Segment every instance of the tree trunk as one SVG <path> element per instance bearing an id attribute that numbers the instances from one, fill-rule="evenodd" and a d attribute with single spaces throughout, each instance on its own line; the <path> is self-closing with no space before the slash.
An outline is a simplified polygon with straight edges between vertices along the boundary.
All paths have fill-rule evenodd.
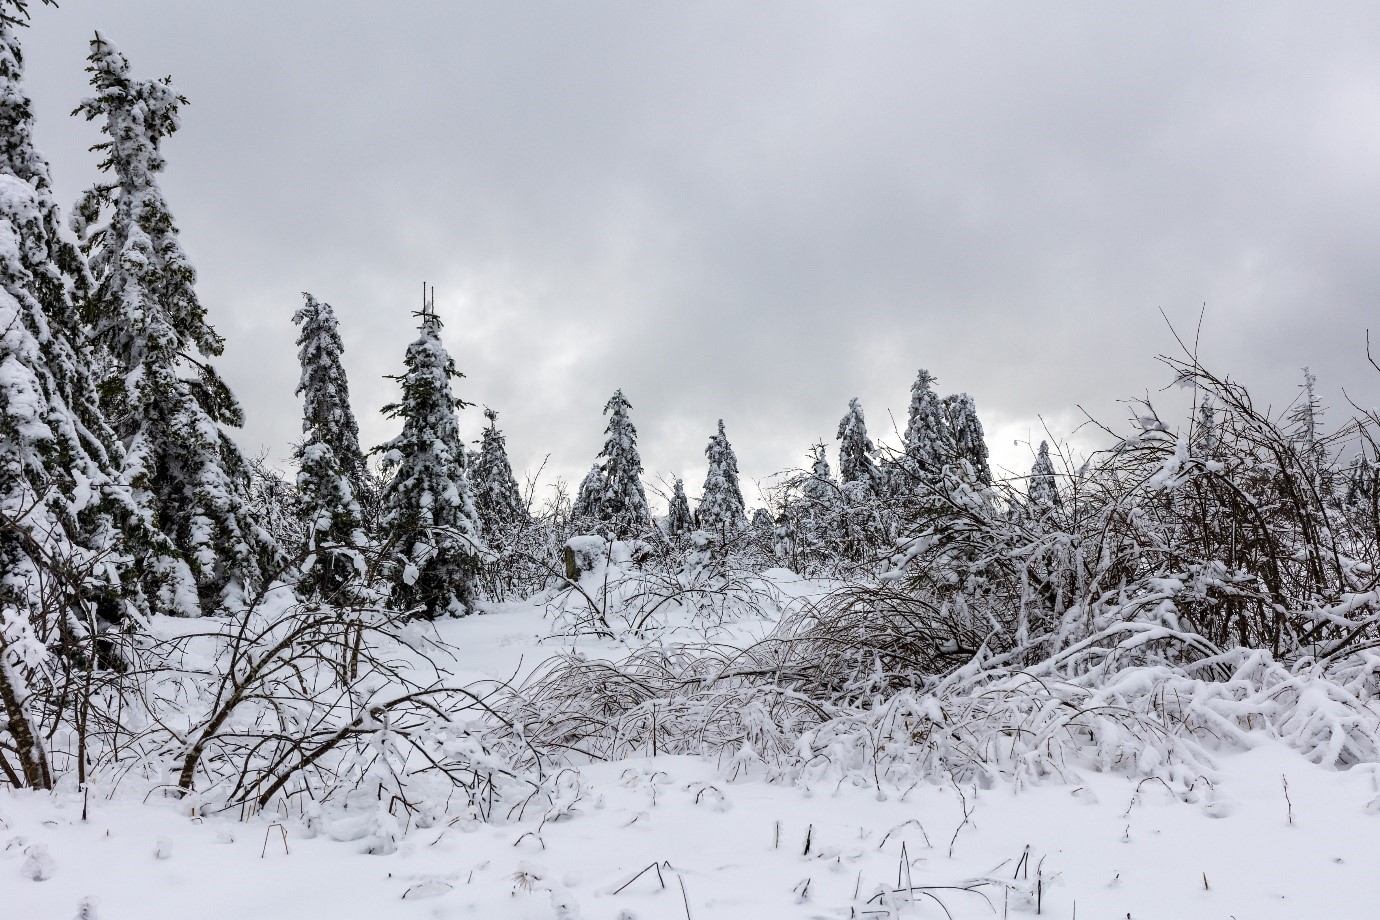
<path id="1" fill-rule="evenodd" d="M 19 758 L 25 784 L 30 788 L 47 790 L 53 788 L 53 779 L 42 737 L 31 718 L 27 705 L 29 696 L 22 679 L 9 662 L 9 646 L 0 635 L 0 703 L 4 708 L 8 731 L 14 742 Z"/>

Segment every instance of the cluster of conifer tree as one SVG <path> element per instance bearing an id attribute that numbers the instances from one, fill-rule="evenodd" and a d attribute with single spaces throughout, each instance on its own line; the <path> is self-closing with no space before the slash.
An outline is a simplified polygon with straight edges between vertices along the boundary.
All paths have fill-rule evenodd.
<path id="1" fill-rule="evenodd" d="M 492 410 L 478 450 L 466 449 L 455 414 L 467 405 L 451 388 L 460 374 L 441 340 L 441 319 L 425 296 L 416 340 L 406 350 L 398 400 L 384 410 L 403 430 L 376 451 L 378 471 L 372 470 L 351 408 L 337 321 L 331 307 L 308 294 L 297 314 L 303 440 L 295 447 L 296 481 L 290 485 L 244 456 L 226 431 L 243 423 L 242 409 L 214 366 L 224 347 L 196 293 L 196 275 L 159 182 L 165 140 L 178 129 L 185 100 L 168 79 L 140 79 L 110 40 L 94 36 L 87 65 L 93 92 L 74 113 L 99 124 L 102 181 L 80 196 L 65 234 L 45 160 L 33 145 L 30 105 L 22 85 L 20 34 L 29 14 L 25 0 L 2 0 L 0 208 L 4 217 L 0 440 L 5 604 L 33 623 L 50 622 L 75 597 L 112 622 L 129 613 L 191 615 L 242 608 L 274 581 L 294 580 L 301 595 L 336 602 L 379 603 L 432 616 L 469 611 L 486 562 L 520 563 L 513 548 L 531 546 L 532 513 L 516 481 Z M 896 513 L 879 511 L 878 499 L 906 492 L 908 478 L 934 476 L 945 464 L 961 459 L 978 482 L 991 482 L 980 423 L 966 394 L 939 399 L 923 371 L 914 388 L 904 454 L 880 460 L 856 399 L 839 425 L 839 481 L 832 479 L 821 447 L 797 492 L 749 519 L 734 451 L 721 420 L 706 449 L 707 474 L 695 509 L 676 479 L 665 518 L 653 521 L 629 402 L 620 389 L 608 400 L 605 445 L 566 513 L 545 516 L 541 553 L 573 532 L 597 531 L 612 538 L 665 537 L 671 547 L 710 540 L 723 549 L 752 538 L 779 557 L 798 557 L 797 547 L 865 555 L 897 532 Z"/>
<path id="2" fill-rule="evenodd" d="M 214 366 L 224 347 L 196 293 L 196 275 L 159 182 L 165 140 L 177 130 L 184 99 L 167 79 L 141 79 L 111 42 L 97 33 L 87 59 L 92 91 L 75 112 L 99 124 L 102 180 L 79 197 L 66 233 L 53 197 L 48 164 L 33 145 L 31 105 L 23 89 L 20 32 L 30 13 L 24 0 L 0 0 L 0 568 L 0 600 L 7 614 L 0 650 L 46 645 L 51 632 L 79 623 L 66 613 L 76 607 L 110 621 L 148 614 L 198 615 L 242 608 L 275 581 L 293 578 L 302 596 L 379 602 L 431 614 L 464 612 L 472 602 L 474 574 L 494 541 L 527 516 L 492 411 L 479 451 L 467 452 L 459 434 L 452 380 L 460 375 L 440 340 L 441 321 L 429 303 L 419 312 L 420 331 L 405 355 L 400 400 L 384 410 L 401 423 L 402 433 L 378 449 L 383 478 L 371 472 L 350 405 L 337 321 L 331 307 L 308 294 L 293 319 L 299 326 L 304 437 L 296 449 L 297 479 L 290 490 L 245 458 L 225 429 L 243 424 L 242 409 Z"/>
<path id="3" fill-rule="evenodd" d="M 337 319 L 330 306 L 308 294 L 296 314 L 304 421 L 291 485 L 244 457 L 226 430 L 243 423 L 243 411 L 213 365 L 224 347 L 196 293 L 196 276 L 159 183 L 163 141 L 177 130 L 184 99 L 167 79 L 140 79 L 106 37 L 93 37 L 87 67 L 93 91 L 74 112 L 99 124 L 102 180 L 81 196 L 65 233 L 45 160 L 34 147 L 18 36 L 28 17 L 26 0 L 0 0 L 0 336 L 0 597 L 12 619 L 50 632 L 73 603 L 115 622 L 131 612 L 194 615 L 240 609 L 275 581 L 292 581 L 304 599 L 380 605 L 433 616 L 468 612 L 485 584 L 485 567 L 518 566 L 578 533 L 728 553 L 745 550 L 807 570 L 880 560 L 963 491 L 1004 507 L 1003 518 L 1032 520 L 1059 513 L 1064 502 L 1047 443 L 1040 445 L 1022 493 L 996 501 L 982 424 L 969 394 L 940 395 L 927 369 L 913 383 L 902 445 L 895 451 L 879 450 L 869 434 L 863 406 L 853 398 L 837 428 L 837 477 L 822 443 L 811 448 L 809 470 L 782 481 L 750 516 L 733 448 L 721 419 L 705 450 L 707 470 L 696 507 L 676 477 L 660 519 L 650 509 L 629 401 L 620 389 L 607 401 L 604 448 L 571 500 L 535 517 L 514 476 L 493 410 L 477 450 L 466 449 L 456 415 L 468 405 L 452 389 L 460 374 L 441 340 L 441 320 L 426 296 L 398 381 L 402 396 L 384 411 L 402 426 L 399 435 L 372 452 L 379 462 L 372 469 L 350 403 Z M 1308 396 L 1290 424 L 1318 444 L 1311 375 Z M 1349 492 L 1368 495 L 1365 467 L 1356 467 Z M 17 624 L 0 641 L 26 642 Z"/>

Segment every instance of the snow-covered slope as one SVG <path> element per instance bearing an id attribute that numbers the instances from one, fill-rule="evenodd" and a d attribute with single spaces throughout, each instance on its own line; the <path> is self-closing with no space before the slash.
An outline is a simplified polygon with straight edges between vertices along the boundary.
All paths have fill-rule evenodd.
<path id="1" fill-rule="evenodd" d="M 1380 887 L 1374 868 L 1380 850 L 1379 775 L 1373 766 L 1340 772 L 1319 768 L 1278 744 L 1263 742 L 1257 749 L 1223 758 L 1219 783 L 1189 802 L 1170 795 L 1158 784 L 1102 774 L 1082 775 L 1076 785 L 983 789 L 925 785 L 886 793 L 854 786 L 791 788 L 754 780 L 729 782 L 703 759 L 665 756 L 590 766 L 568 776 L 566 806 L 495 827 L 463 821 L 409 833 L 398 853 L 362 856 L 357 843 L 305 837 L 298 822 L 189 818 L 173 803 L 92 800 L 84 822 L 80 795 L 0 794 L 5 849 L 0 852 L 0 889 L 7 919 L 75 917 L 80 899 L 90 897 L 101 920 L 432 918 L 694 918 L 700 920 L 837 917 L 1041 916 L 1154 919 L 1373 918 Z"/>
<path id="2" fill-rule="evenodd" d="M 1261 732 L 1247 751 L 1217 751 L 1212 776 L 1175 791 L 1159 780 L 1075 768 L 1042 784 L 927 782 L 896 786 L 858 776 L 773 784 L 766 774 L 691 756 L 647 756 L 565 769 L 549 781 L 550 795 L 517 806 L 486 825 L 454 811 L 424 828 L 409 826 L 396 852 L 365 856 L 361 830 L 344 820 L 314 830 L 293 814 L 194 816 L 155 789 L 107 794 L 0 792 L 0 902 L 5 920 L 75 917 L 83 901 L 100 920 L 435 917 L 614 920 L 905 917 L 1206 918 L 1369 918 L 1380 903 L 1380 767 L 1368 763 L 1343 771 L 1320 767 Z M 538 602 L 495 607 L 488 615 L 440 623 L 439 633 L 458 650 L 458 678 L 525 675 L 547 656 L 574 646 L 587 656 L 617 660 L 634 642 L 703 639 L 706 627 L 672 620 L 650 640 L 552 636 L 552 611 Z M 770 620 L 746 616 L 711 626 L 715 642 L 750 642 L 771 628 Z M 784 605 L 820 589 L 781 574 L 773 588 Z"/>

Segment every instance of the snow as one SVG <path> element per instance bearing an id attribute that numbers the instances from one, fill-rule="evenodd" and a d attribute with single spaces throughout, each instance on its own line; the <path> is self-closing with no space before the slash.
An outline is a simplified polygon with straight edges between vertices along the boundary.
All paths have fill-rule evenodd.
<path id="1" fill-rule="evenodd" d="M 1373 766 L 1340 772 L 1319 768 L 1278 743 L 1225 758 L 1216 793 L 1231 809 L 1177 799 L 1155 784 L 1098 773 L 1064 784 L 1023 789 L 926 786 L 879 795 L 869 787 L 793 788 L 753 780 L 729 782 L 711 762 L 689 757 L 649 757 L 587 767 L 570 776 L 569 804 L 498 827 L 464 822 L 410 833 L 395 854 L 366 857 L 357 844 L 305 836 L 299 821 L 188 818 L 174 803 L 91 800 L 85 822 L 79 794 L 0 793 L 0 816 L 7 839 L 0 854 L 0 890 L 14 917 L 68 917 L 83 897 L 93 897 L 102 920 L 157 920 L 185 916 L 190 902 L 199 918 L 290 917 L 436 917 L 537 918 L 574 917 L 681 917 L 687 901 L 693 918 L 848 917 L 850 909 L 878 909 L 877 890 L 897 904 L 895 916 L 939 916 L 938 900 L 954 918 L 1029 915 L 1107 917 L 1223 918 L 1367 917 L 1380 888 L 1373 871 L 1379 817 L 1365 811 L 1380 789 Z M 915 889 L 913 910 L 894 891 L 898 874 Z"/>
<path id="2" fill-rule="evenodd" d="M 1380 765 L 1365 763 L 1343 771 L 1320 766 L 1260 731 L 1245 750 L 1218 752 L 1211 775 L 1176 793 L 1159 780 L 1078 768 L 1041 784 L 930 782 L 880 788 L 862 775 L 776 784 L 736 759 L 650 754 L 563 770 L 552 782 L 553 795 L 485 825 L 457 810 L 423 828 L 395 818 L 397 845 L 380 846 L 379 816 L 310 822 L 304 806 L 288 814 L 192 816 L 188 802 L 122 791 L 0 792 L 0 901 L 14 918 L 73 917 L 88 898 L 100 920 L 150 920 L 238 918 L 608 918 L 744 918 L 950 917 L 1161 918 L 1360 918 L 1370 916 L 1380 888 L 1373 866 L 1380 853 Z M 427 625 L 457 647 L 456 679 L 521 678 L 558 650 L 613 660 L 628 654 L 632 640 L 555 635 L 543 599 L 488 606 L 484 615 Z M 827 586 L 776 569 L 766 574 L 786 602 L 815 598 Z M 745 643 L 772 625 L 750 617 L 719 632 L 716 640 Z M 177 631 L 186 622 L 158 617 L 155 629 Z"/>

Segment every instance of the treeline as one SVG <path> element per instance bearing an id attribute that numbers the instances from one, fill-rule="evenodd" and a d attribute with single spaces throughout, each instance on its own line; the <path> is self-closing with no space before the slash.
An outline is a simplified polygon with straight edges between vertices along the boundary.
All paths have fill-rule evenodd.
<path id="1" fill-rule="evenodd" d="M 969 396 L 937 398 L 924 371 L 914 389 L 904 456 L 879 464 L 856 399 L 839 427 L 839 478 L 835 482 L 819 445 L 811 478 L 798 484 L 804 504 L 784 497 L 750 529 L 735 455 L 721 420 L 706 449 L 708 471 L 694 511 L 677 479 L 665 518 L 653 522 L 629 402 L 620 390 L 608 401 L 606 441 L 596 463 L 567 502 L 563 495 L 535 517 L 516 481 L 492 410 L 478 451 L 466 449 L 455 414 L 467 405 L 451 388 L 460 374 L 440 339 L 441 321 L 429 300 L 417 314 L 420 328 L 396 379 L 403 395 L 384 411 L 403 425 L 401 435 L 369 453 L 362 449 L 341 357 L 343 347 L 333 309 L 308 294 L 297 314 L 303 425 L 292 484 L 245 458 L 225 430 L 243 424 L 242 409 L 214 366 L 224 347 L 196 293 L 196 275 L 159 182 L 163 142 L 178 129 L 185 100 L 167 79 L 140 80 L 114 45 L 98 33 L 87 61 L 93 92 L 75 112 L 99 124 L 102 180 L 79 198 L 70 225 L 76 240 L 63 233 L 46 162 L 33 146 L 17 28 L 25 24 L 26 4 L 11 2 L 5 22 L 5 202 L 12 245 L 5 248 L 4 505 L 5 600 L 39 621 L 78 599 L 111 624 L 130 614 L 218 614 L 244 607 L 276 581 L 294 581 L 302 595 L 339 603 L 380 603 L 431 617 L 472 611 L 482 585 L 501 593 L 533 589 L 556 546 L 577 532 L 596 532 L 670 552 L 693 539 L 715 541 L 722 552 L 747 538 L 792 565 L 833 554 L 833 532 L 842 527 L 844 551 L 856 559 L 897 535 L 899 519 L 838 511 L 832 493 L 852 508 L 894 490 L 908 470 L 930 470 L 957 459 L 970 465 L 976 483 L 991 483 L 982 431 Z"/>

